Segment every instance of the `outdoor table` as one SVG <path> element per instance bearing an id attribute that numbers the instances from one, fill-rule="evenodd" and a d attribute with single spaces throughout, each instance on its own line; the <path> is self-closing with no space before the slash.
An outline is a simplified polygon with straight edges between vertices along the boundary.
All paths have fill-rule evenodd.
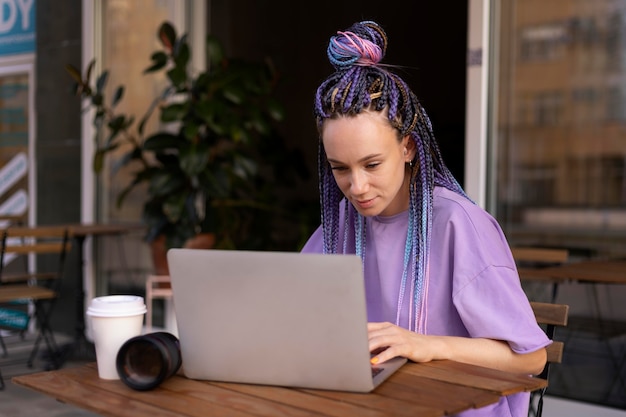
<path id="1" fill-rule="evenodd" d="M 357 393 L 193 380 L 177 374 L 152 391 L 134 391 L 118 380 L 103 380 L 98 377 L 95 363 L 69 368 L 14 377 L 12 382 L 52 396 L 60 401 L 106 416 L 124 417 L 223 416 L 360 416 L 391 416 L 434 417 L 457 413 L 467 409 L 483 407 L 498 401 L 500 397 L 524 391 L 533 391 L 547 386 L 546 380 L 530 376 L 515 374 L 449 361 L 437 361 L 423 364 L 409 362 L 371 393 Z"/>
<path id="2" fill-rule="evenodd" d="M 558 287 L 565 283 L 574 283 L 588 285 L 591 293 L 589 299 L 591 310 L 593 317 L 587 319 L 579 317 L 570 317 L 568 327 L 575 331 L 579 327 L 596 332 L 599 336 L 599 341 L 605 346 L 614 371 L 609 389 L 606 393 L 603 401 L 609 397 L 613 391 L 624 393 L 626 389 L 626 381 L 623 375 L 626 367 L 626 357 L 618 350 L 613 348 L 610 339 L 618 334 L 623 334 L 624 328 L 623 322 L 608 319 L 602 310 L 602 304 L 598 292 L 597 285 L 626 285 L 626 259 L 592 259 L 583 261 L 571 262 L 560 265 L 535 269 L 531 275 L 526 274 L 524 280 L 529 280 L 537 282 L 544 282 L 554 286 L 552 302 L 554 302 L 558 293 Z M 566 350 L 568 344 L 566 340 Z"/>

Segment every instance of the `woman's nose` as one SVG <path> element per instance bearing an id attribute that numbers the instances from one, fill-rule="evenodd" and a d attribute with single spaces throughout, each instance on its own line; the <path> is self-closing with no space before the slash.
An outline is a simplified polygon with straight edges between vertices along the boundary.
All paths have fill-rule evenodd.
<path id="1" fill-rule="evenodd" d="M 350 190 L 353 195 L 360 195 L 364 194 L 367 190 L 369 184 L 365 175 L 361 172 L 357 170 L 352 173 Z"/>

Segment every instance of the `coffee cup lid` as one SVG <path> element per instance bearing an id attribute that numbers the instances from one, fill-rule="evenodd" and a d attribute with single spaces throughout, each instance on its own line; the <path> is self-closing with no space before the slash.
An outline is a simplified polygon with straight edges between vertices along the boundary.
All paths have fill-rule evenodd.
<path id="1" fill-rule="evenodd" d="M 108 317 L 120 317 L 137 315 L 146 313 L 147 310 L 143 297 L 131 295 L 113 295 L 98 297 L 92 299 L 86 313 L 91 316 Z"/>

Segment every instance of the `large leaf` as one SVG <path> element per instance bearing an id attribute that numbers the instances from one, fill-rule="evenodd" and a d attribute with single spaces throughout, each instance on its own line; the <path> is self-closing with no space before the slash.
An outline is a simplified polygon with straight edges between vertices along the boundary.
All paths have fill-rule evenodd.
<path id="1" fill-rule="evenodd" d="M 184 88 L 186 84 L 187 80 L 187 72 L 185 67 L 175 66 L 170 70 L 166 73 L 172 84 L 180 90 Z"/>
<path id="2" fill-rule="evenodd" d="M 220 41 L 216 37 L 212 35 L 208 35 L 206 42 L 206 53 L 210 67 L 209 70 L 213 70 L 213 68 L 218 66 L 224 58 L 224 54 L 222 45 Z"/>
<path id="3" fill-rule="evenodd" d="M 191 55 L 189 46 L 187 40 L 187 35 L 183 35 L 177 43 L 175 48 L 173 52 L 173 58 L 176 66 L 182 68 L 186 69 L 190 59 Z"/>
<path id="4" fill-rule="evenodd" d="M 160 121 L 167 123 L 182 120 L 185 116 L 188 108 L 188 104 L 184 103 L 175 103 L 168 105 L 161 108 L 161 112 Z"/>
<path id="5" fill-rule="evenodd" d="M 181 145 L 181 139 L 176 135 L 169 133 L 165 132 L 161 132 L 153 135 L 147 138 L 142 147 L 146 150 L 157 151 L 161 151 L 173 148 L 178 149 Z"/>
<path id="6" fill-rule="evenodd" d="M 205 143 L 189 143 L 180 149 L 180 167 L 190 177 L 196 176 L 204 170 L 205 170 L 209 161 L 210 149 Z"/>
<path id="7" fill-rule="evenodd" d="M 183 176 L 171 171 L 157 171 L 151 178 L 149 188 L 150 195 L 166 197 L 185 186 L 185 179 Z"/>
<path id="8" fill-rule="evenodd" d="M 163 22 L 158 31 L 158 37 L 162 44 L 167 50 L 171 51 L 175 45 L 176 39 L 176 30 L 170 22 Z"/>
<path id="9" fill-rule="evenodd" d="M 174 223 L 179 221 L 185 212 L 187 197 L 184 193 L 170 193 L 167 197 L 163 205 L 163 211 L 167 217 L 170 222 Z"/>
<path id="10" fill-rule="evenodd" d="M 157 71 L 163 68 L 167 65 L 168 59 L 167 54 L 162 51 L 158 51 L 153 53 L 151 57 L 152 61 L 152 65 L 145 69 L 143 73 L 149 73 Z"/>

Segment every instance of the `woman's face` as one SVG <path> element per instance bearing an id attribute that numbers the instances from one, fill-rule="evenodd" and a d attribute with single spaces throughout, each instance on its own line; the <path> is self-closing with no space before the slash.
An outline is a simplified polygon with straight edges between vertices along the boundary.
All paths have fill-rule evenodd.
<path id="1" fill-rule="evenodd" d="M 397 132 L 381 112 L 364 112 L 358 115 L 325 120 L 322 129 L 322 140 L 336 183 L 346 197 L 363 216 L 374 216 L 378 215 L 389 216 L 397 214 L 408 209 L 409 203 L 409 183 L 410 173 L 405 164 L 414 158 L 414 144 L 407 135 L 399 142 Z"/>

